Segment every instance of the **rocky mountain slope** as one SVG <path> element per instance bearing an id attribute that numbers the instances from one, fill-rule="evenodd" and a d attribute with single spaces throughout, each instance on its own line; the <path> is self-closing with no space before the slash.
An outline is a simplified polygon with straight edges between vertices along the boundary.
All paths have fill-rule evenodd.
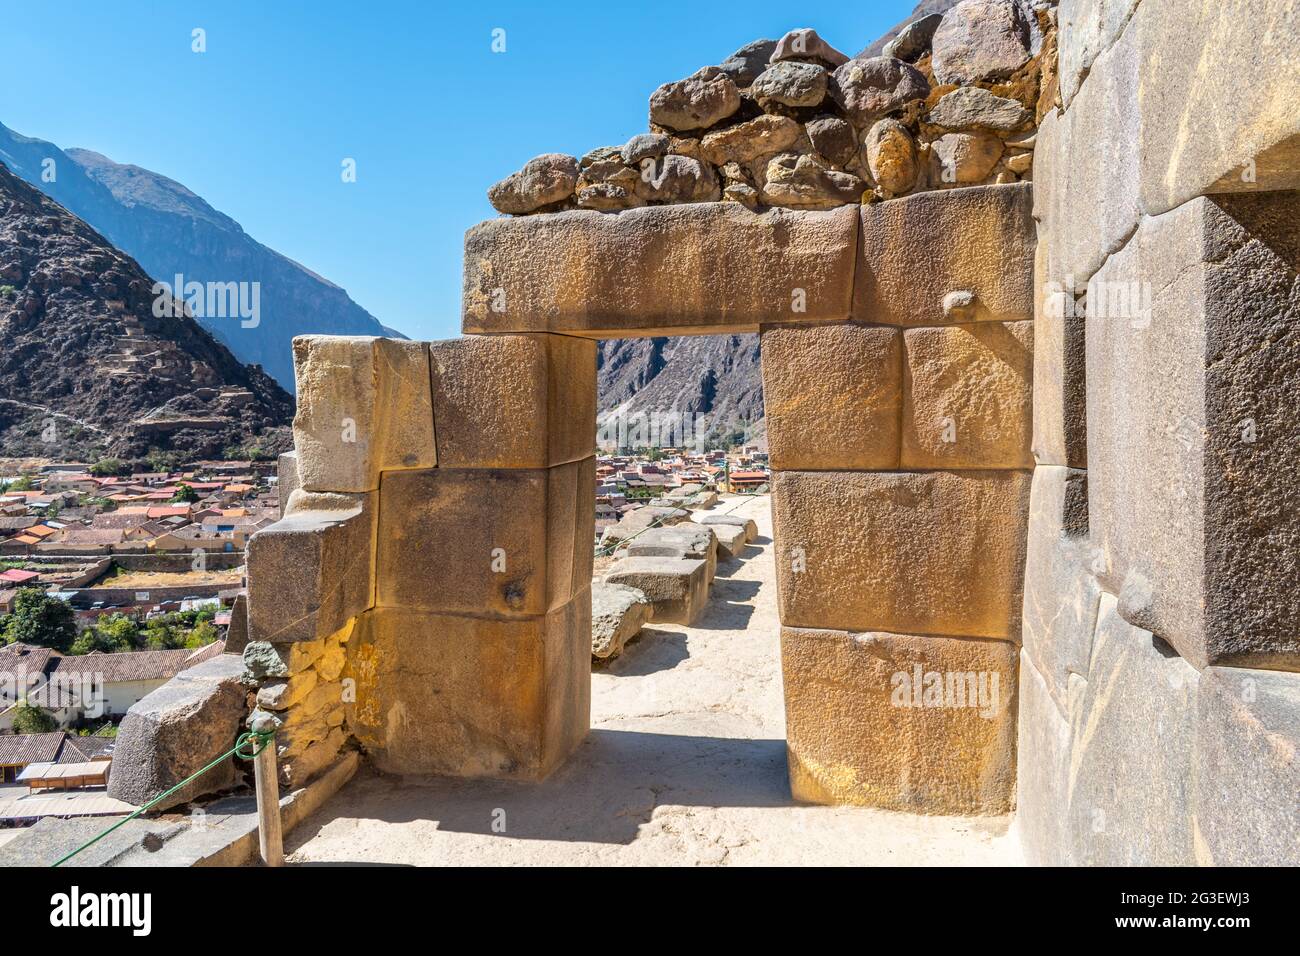
<path id="1" fill-rule="evenodd" d="M 103 456 L 142 457 L 155 447 L 188 458 L 220 457 L 226 448 L 255 446 L 275 454 L 291 445 L 292 398 L 258 367 L 245 365 L 182 310 L 173 317 L 155 317 L 153 280 L 130 258 L 77 217 L 0 165 L 0 394 L 0 446 L 4 455 L 91 460 Z"/>
<path id="2" fill-rule="evenodd" d="M 291 339 L 300 334 L 395 335 L 353 301 L 343 289 L 248 236 L 237 222 L 215 209 L 180 183 L 137 166 L 120 164 L 87 149 L 61 149 L 52 143 L 20 135 L 0 124 L 0 163 L 71 211 L 132 257 L 155 279 L 171 283 L 178 273 L 187 281 L 259 283 L 260 304 L 257 327 L 244 327 L 237 319 L 199 316 L 197 321 L 229 348 L 241 362 L 259 364 L 286 389 L 293 390 Z"/>

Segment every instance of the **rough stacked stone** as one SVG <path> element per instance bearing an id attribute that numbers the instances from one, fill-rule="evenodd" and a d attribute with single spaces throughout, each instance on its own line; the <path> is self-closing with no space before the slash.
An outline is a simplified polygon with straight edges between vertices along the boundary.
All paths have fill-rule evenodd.
<path id="1" fill-rule="evenodd" d="M 649 100 L 650 134 L 639 134 L 622 147 L 600 147 L 578 159 L 560 154 L 540 155 L 489 190 L 489 199 L 500 212 L 517 215 L 579 208 L 611 213 L 647 205 L 728 201 L 747 207 L 830 208 L 963 185 L 1014 182 L 1030 176 L 1035 118 L 1045 72 L 1044 53 L 1055 53 L 1053 10 L 1035 11 L 1020 0 L 963 0 L 944 14 L 923 16 L 902 30 L 881 56 L 848 57 L 810 29 L 793 30 L 778 40 L 756 40 L 715 65 L 657 88 Z"/>
<path id="2" fill-rule="evenodd" d="M 994 185 L 926 194 L 863 209 L 852 323 L 763 328 L 761 337 L 769 446 L 774 469 L 773 502 L 791 786 L 798 799 L 937 813 L 1005 813 L 1014 804 L 1017 664 L 1030 484 L 1033 226 L 1027 187 Z"/>

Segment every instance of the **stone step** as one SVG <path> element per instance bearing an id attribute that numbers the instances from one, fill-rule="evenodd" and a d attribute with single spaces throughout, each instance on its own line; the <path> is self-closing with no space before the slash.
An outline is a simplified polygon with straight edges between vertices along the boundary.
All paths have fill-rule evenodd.
<path id="1" fill-rule="evenodd" d="M 641 590 L 653 604 L 652 621 L 690 625 L 706 604 L 708 595 L 707 566 L 705 560 L 671 557 L 628 557 L 620 560 L 610 567 L 603 579 L 607 584 L 621 584 Z"/>

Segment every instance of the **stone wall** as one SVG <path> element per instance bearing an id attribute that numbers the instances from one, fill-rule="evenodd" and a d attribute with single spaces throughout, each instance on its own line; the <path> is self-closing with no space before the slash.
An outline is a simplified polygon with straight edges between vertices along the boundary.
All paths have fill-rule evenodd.
<path id="1" fill-rule="evenodd" d="M 1060 97 L 1039 128 L 1034 170 L 1036 335 L 1032 490 L 1024 605 L 1018 799 L 1019 830 L 1030 862 L 1053 864 L 1300 863 L 1300 643 L 1294 623 L 1300 610 L 1300 519 L 1291 487 L 1300 459 L 1293 409 L 1300 405 L 1300 167 L 1294 42 L 1298 25 L 1294 3 L 1275 0 L 1244 6 L 1189 0 L 1064 1 L 1059 9 Z M 1243 75 L 1270 78 L 1240 86 Z"/>

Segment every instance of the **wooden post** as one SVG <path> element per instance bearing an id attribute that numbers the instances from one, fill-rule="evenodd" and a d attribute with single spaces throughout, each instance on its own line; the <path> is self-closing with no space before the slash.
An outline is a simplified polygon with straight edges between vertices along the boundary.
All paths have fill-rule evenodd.
<path id="1" fill-rule="evenodd" d="M 279 793 L 276 764 L 276 744 L 273 736 L 254 760 L 255 784 L 259 825 L 259 838 L 261 858 L 268 867 L 281 867 L 284 861 L 282 828 L 279 801 Z M 256 731 L 274 731 L 273 722 L 266 718 L 260 718 L 252 728 Z"/>

